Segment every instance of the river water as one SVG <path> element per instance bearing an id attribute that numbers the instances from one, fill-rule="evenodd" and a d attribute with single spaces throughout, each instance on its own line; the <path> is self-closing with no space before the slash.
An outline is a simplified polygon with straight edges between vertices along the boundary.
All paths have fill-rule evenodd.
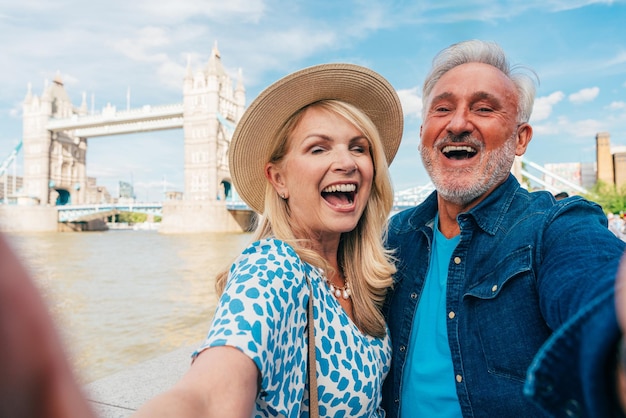
<path id="1" fill-rule="evenodd" d="M 214 290 L 214 277 L 217 272 L 225 269 L 250 240 L 250 234 L 224 233 L 168 235 L 153 231 L 111 230 L 106 232 L 9 234 L 8 238 L 31 272 L 57 324 L 72 362 L 82 383 L 88 383 L 184 346 L 199 344 L 205 338 L 217 301 Z"/>

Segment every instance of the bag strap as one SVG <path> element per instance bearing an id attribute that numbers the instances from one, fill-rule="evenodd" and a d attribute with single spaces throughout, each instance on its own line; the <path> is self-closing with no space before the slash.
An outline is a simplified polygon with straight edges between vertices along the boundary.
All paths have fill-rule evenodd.
<path id="1" fill-rule="evenodd" d="M 313 293 L 311 284 L 308 275 L 306 275 L 307 284 L 309 289 L 308 312 L 308 372 L 309 394 L 309 415 L 311 418 L 315 418 L 319 417 L 318 400 L 318 391 L 316 375 L 316 358 L 315 337 L 314 324 L 313 301 Z"/>

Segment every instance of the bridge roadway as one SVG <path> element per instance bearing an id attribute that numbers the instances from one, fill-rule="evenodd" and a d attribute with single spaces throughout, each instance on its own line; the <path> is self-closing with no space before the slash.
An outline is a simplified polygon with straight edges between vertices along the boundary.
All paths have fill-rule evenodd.
<path id="1" fill-rule="evenodd" d="M 57 207 L 59 222 L 81 222 L 99 219 L 124 212 L 134 212 L 150 214 L 158 216 L 162 216 L 162 202 L 131 202 L 127 203 L 110 203 L 83 205 L 66 205 Z M 433 189 L 432 183 L 426 185 L 408 189 L 395 193 L 393 212 L 399 211 L 403 209 L 415 206 L 423 201 Z M 226 206 L 228 210 L 232 210 L 247 211 L 251 210 L 242 200 L 228 200 Z"/>
<path id="2" fill-rule="evenodd" d="M 118 204 L 73 205 L 66 205 L 57 207 L 59 222 L 67 222 L 88 221 L 96 219 L 100 219 L 123 212 L 136 212 L 156 215 L 161 217 L 162 211 L 162 202 L 143 203 L 133 202 L 135 203 Z"/>
<path id="3" fill-rule="evenodd" d="M 74 134 L 79 137 L 92 137 L 172 129 L 183 128 L 183 104 L 173 104 L 171 105 L 153 106 L 147 105 L 140 108 L 118 111 L 113 106 L 108 106 L 99 114 L 77 116 L 79 115 L 74 115 L 70 118 L 64 119 L 50 119 L 46 127 L 50 131 L 54 132 L 70 130 L 74 130 Z"/>

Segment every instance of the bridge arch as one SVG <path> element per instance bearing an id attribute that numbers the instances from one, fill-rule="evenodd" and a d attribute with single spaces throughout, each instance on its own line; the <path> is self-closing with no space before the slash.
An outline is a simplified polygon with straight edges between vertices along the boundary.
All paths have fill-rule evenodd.
<path id="1" fill-rule="evenodd" d="M 56 197 L 55 206 L 64 206 L 70 204 L 71 204 L 71 195 L 70 191 L 67 190 L 62 188 L 55 188 L 54 191 L 55 191 L 57 196 Z"/>

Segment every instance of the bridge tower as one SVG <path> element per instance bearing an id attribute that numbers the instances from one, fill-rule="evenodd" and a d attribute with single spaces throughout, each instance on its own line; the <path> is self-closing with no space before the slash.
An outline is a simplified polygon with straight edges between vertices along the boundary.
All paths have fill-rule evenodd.
<path id="1" fill-rule="evenodd" d="M 23 105 L 23 155 L 24 161 L 23 198 L 27 198 L 40 205 L 73 203 L 78 204 L 84 203 L 87 183 L 86 170 L 87 139 L 74 136 L 72 131 L 66 131 L 53 133 L 46 128 L 50 118 L 66 119 L 76 115 L 86 115 L 87 109 L 85 97 L 80 108 L 74 108 L 64 87 L 61 77 L 57 75 L 51 84 L 46 86 L 41 97 L 32 94 L 30 84 Z"/>
<path id="2" fill-rule="evenodd" d="M 235 85 L 222 65 L 220 53 L 215 43 L 206 66 L 194 73 L 189 62 L 183 82 L 184 171 L 185 177 L 183 200 L 166 200 L 163 204 L 163 218 L 159 231 L 165 233 L 195 232 L 237 230 L 249 228 L 251 212 L 240 213 L 227 210 L 227 198 L 232 197 L 233 191 L 228 159 L 228 151 L 234 127 L 244 113 L 245 103 L 245 92 L 240 73 Z"/>
<path id="3" fill-rule="evenodd" d="M 183 85 L 183 111 L 185 187 L 184 194 L 185 200 L 209 202 L 226 199 L 232 192 L 228 160 L 228 150 L 233 127 L 243 114 L 245 103 L 245 92 L 240 78 L 234 90 L 231 79 L 224 69 L 221 60 L 220 54 L 215 43 L 207 66 L 193 74 L 189 61 Z"/>

